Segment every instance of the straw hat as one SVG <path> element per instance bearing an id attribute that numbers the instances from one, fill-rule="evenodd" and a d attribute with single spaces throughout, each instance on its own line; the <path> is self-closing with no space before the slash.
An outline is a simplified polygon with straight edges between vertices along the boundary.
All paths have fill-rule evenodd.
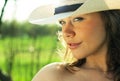
<path id="1" fill-rule="evenodd" d="M 44 24 L 53 23 L 60 19 L 71 16 L 79 15 L 80 14 L 85 14 L 89 13 L 102 11 L 109 10 L 120 9 L 120 0 L 60 0 L 60 3 L 53 4 L 49 4 L 47 5 L 41 6 L 35 9 L 31 14 L 29 18 L 29 20 L 31 23 L 38 24 Z"/>

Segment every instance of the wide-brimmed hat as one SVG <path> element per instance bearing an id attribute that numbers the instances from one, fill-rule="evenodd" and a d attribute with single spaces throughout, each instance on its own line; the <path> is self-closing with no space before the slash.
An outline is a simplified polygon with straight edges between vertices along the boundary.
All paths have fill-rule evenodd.
<path id="1" fill-rule="evenodd" d="M 50 4 L 42 6 L 39 7 L 34 10 L 30 15 L 29 20 L 31 23 L 38 24 L 44 24 L 53 23 L 60 19 L 71 16 L 75 16 L 80 14 L 84 14 L 96 12 L 110 10 L 120 9 L 120 0 L 58 0 L 61 2 L 54 4 Z"/>

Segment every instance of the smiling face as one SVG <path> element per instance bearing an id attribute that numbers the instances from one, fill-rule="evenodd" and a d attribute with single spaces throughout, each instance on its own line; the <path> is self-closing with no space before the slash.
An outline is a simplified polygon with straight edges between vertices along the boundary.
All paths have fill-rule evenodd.
<path id="1" fill-rule="evenodd" d="M 73 16 L 66 18 L 62 19 L 58 22 L 62 25 L 62 29 L 63 37 L 64 39 L 67 44 L 68 48 L 70 48 L 71 51 L 74 57 L 78 59 L 85 58 L 88 56 L 95 54 L 97 54 L 104 53 L 107 49 L 106 36 L 106 32 L 103 21 L 99 13 L 89 13 L 91 14 L 80 15 L 72 17 Z"/>

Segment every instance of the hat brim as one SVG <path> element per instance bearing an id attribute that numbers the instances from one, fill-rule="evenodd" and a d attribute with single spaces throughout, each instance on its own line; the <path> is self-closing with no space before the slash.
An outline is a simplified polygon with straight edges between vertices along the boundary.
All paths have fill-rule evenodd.
<path id="1" fill-rule="evenodd" d="M 52 4 L 48 4 L 48 5 L 41 6 L 37 8 L 33 11 L 32 12 L 30 15 L 29 20 L 30 23 L 37 24 L 47 24 L 54 23 L 60 19 L 70 16 L 73 12 L 62 13 L 54 15 L 54 11 L 55 9 L 53 5 Z"/>
<path id="2" fill-rule="evenodd" d="M 38 17 L 38 19 L 32 19 L 34 18 L 29 19 L 29 22 L 35 24 L 51 24 L 55 23 L 59 20 L 63 18 L 69 17 L 69 16 L 73 14 L 73 12 L 69 12 L 67 13 L 63 13 L 51 16 L 43 18 Z"/>
<path id="3" fill-rule="evenodd" d="M 103 11 L 107 10 L 120 9 L 120 4 L 119 6 L 120 0 L 115 0 L 117 1 L 111 0 L 87 0 L 85 3 L 76 10 L 72 12 L 67 12 L 54 15 L 55 11 L 55 8 L 53 4 L 51 4 L 39 7 L 32 12 L 29 18 L 29 20 L 31 23 L 38 24 L 45 24 L 54 23 L 60 19 L 70 16 L 75 16 L 81 14 L 86 14 L 96 12 Z"/>

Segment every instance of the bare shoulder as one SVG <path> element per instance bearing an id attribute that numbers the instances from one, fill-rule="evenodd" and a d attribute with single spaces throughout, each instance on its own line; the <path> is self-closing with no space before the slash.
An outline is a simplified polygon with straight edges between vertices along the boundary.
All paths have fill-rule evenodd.
<path id="1" fill-rule="evenodd" d="M 62 78 L 63 74 L 67 73 L 67 69 L 66 71 L 65 66 L 66 64 L 65 63 L 55 62 L 57 63 L 52 63 L 45 66 L 36 74 L 32 81 L 61 81 L 61 76 Z"/>

